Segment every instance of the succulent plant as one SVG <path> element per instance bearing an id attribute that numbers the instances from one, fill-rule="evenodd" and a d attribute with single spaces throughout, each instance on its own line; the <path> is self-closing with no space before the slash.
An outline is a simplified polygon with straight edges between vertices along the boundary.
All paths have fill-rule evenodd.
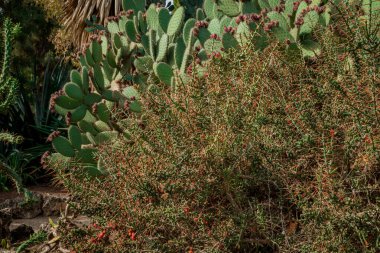
<path id="1" fill-rule="evenodd" d="M 316 26 L 329 24 L 328 9 L 317 0 L 296 1 L 291 0 L 284 3 L 279 0 L 248 0 L 244 1 L 224 0 L 203 0 L 203 8 L 198 8 L 192 17 L 186 17 L 185 8 L 176 2 L 176 9 L 172 12 L 160 4 L 152 4 L 146 8 L 146 2 L 141 0 L 123 0 L 123 11 L 116 17 L 110 17 L 104 31 L 99 31 L 91 36 L 91 41 L 79 56 L 81 65 L 81 69 L 72 71 L 70 82 L 65 85 L 63 91 L 52 96 L 51 105 L 54 110 L 66 118 L 68 137 L 62 136 L 58 133 L 53 133 L 51 139 L 57 152 L 54 156 L 72 160 L 83 165 L 94 175 L 102 174 L 105 170 L 99 167 L 100 163 L 95 157 L 97 147 L 105 142 L 115 140 L 120 134 L 129 137 L 128 129 L 122 129 L 112 117 L 112 110 L 124 110 L 139 117 L 143 110 L 141 105 L 139 92 L 149 89 L 158 88 L 162 85 L 170 87 L 174 90 L 178 82 L 186 82 L 188 74 L 195 73 L 200 76 L 206 74 L 205 64 L 209 59 L 222 57 L 228 49 L 238 48 L 248 40 L 253 39 L 259 50 L 267 45 L 268 33 L 273 33 L 280 42 L 284 42 L 290 47 L 300 48 L 305 57 L 314 56 L 319 50 L 317 42 L 312 40 L 312 33 Z M 251 31 L 256 31 L 253 37 Z"/>
<path id="2" fill-rule="evenodd" d="M 301 50 L 304 57 L 313 57 L 319 54 L 320 48 L 318 42 L 313 40 L 312 33 L 319 26 L 327 26 L 330 21 L 329 7 L 320 0 L 291 0 L 287 1 L 275 0 L 248 0 L 244 1 L 226 0 L 219 0 L 214 3 L 212 0 L 206 0 L 204 4 L 213 5 L 214 12 L 211 14 L 215 16 L 215 9 L 223 14 L 233 18 L 237 24 L 238 30 L 245 30 L 249 27 L 250 30 L 255 30 L 258 35 L 254 37 L 257 47 L 261 49 L 267 46 L 266 40 L 268 39 L 268 34 L 273 34 L 279 41 L 287 44 L 290 49 L 298 48 Z M 231 26 L 237 26 L 232 21 Z"/>
<path id="3" fill-rule="evenodd" d="M 2 64 L 0 76 L 0 113 L 6 113 L 18 97 L 19 84 L 17 79 L 12 76 L 10 72 L 10 67 L 12 48 L 12 43 L 15 35 L 19 32 L 20 28 L 19 26 L 12 23 L 10 19 L 6 18 L 3 23 L 2 26 L 3 45 L 0 49 L 1 50 L 0 54 L 2 58 Z M 22 143 L 22 137 L 6 132 L 0 132 L 0 141 L 7 143 L 18 144 Z"/>
<path id="4" fill-rule="evenodd" d="M 3 39 L 3 45 L 1 48 L 3 52 L 1 52 L 2 60 L 2 66 L 0 76 L 0 113 L 6 112 L 10 106 L 14 103 L 17 98 L 18 92 L 19 83 L 15 78 L 11 76 L 10 71 L 10 66 L 12 47 L 12 43 L 14 36 L 18 33 L 19 29 L 20 29 L 18 25 L 13 24 L 10 19 L 5 19 L 3 23 L 2 31 Z"/>
<path id="5" fill-rule="evenodd" d="M 13 40 L 15 35 L 19 32 L 20 28 L 19 24 L 13 24 L 10 19 L 6 18 L 3 22 L 2 27 L 3 45 L 4 46 L 0 47 L 2 60 L 2 66 L 0 76 L 0 113 L 6 113 L 9 109 L 16 101 L 19 95 L 18 91 L 19 89 L 19 85 L 18 80 L 13 77 L 10 72 L 10 68 Z M 22 184 L 22 180 L 19 174 L 4 161 L 0 161 L 0 171 L 10 178 L 14 182 L 18 192 L 23 192 L 27 196 L 29 192 Z M 7 144 L 19 144 L 23 142 L 23 137 L 18 135 L 13 134 L 5 131 L 0 131 L 0 142 L 3 142 Z"/>
<path id="6" fill-rule="evenodd" d="M 184 7 L 179 7 L 172 14 L 165 8 L 151 3 L 149 8 L 145 10 L 145 1 L 135 0 L 124 0 L 123 5 L 124 10 L 118 17 L 110 18 L 107 27 L 107 33 L 99 33 L 91 37 L 91 41 L 87 48 L 80 54 L 81 70 L 72 70 L 70 81 L 64 87 L 62 91 L 51 97 L 51 108 L 66 118 L 68 126 L 66 137 L 57 132 L 53 133 L 50 138 L 57 153 L 54 157 L 68 158 L 81 164 L 94 174 L 96 168 L 100 172 L 99 162 L 95 157 L 97 147 L 105 142 L 115 140 L 119 134 L 128 137 L 128 130 L 120 127 L 112 119 L 111 111 L 121 109 L 140 115 L 142 111 L 140 102 L 138 88 L 145 89 L 149 79 L 159 80 L 163 83 L 169 85 L 173 82 L 174 69 L 179 69 L 175 60 L 176 54 L 184 55 L 186 48 L 182 51 L 174 49 L 178 38 L 182 37 L 182 28 L 185 18 Z"/>

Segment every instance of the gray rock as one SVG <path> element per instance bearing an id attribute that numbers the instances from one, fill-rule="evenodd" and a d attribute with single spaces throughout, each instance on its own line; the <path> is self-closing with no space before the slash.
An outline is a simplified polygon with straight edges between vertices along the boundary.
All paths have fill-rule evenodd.
<path id="1" fill-rule="evenodd" d="M 69 197 L 66 195 L 59 194 L 61 195 L 45 193 L 47 194 L 43 194 L 43 198 L 42 211 L 44 216 L 58 216 L 64 211 L 69 200 Z"/>
<path id="2" fill-rule="evenodd" d="M 25 240 L 29 239 L 30 235 L 32 235 L 34 232 L 33 228 L 24 224 L 22 224 L 10 231 L 11 237 L 11 241 L 12 243 L 25 241 Z"/>
<path id="3" fill-rule="evenodd" d="M 0 210 L 0 240 L 4 239 L 9 238 L 10 234 L 10 232 L 9 227 L 12 221 L 12 210 L 9 208 L 4 209 Z"/>
<path id="4" fill-rule="evenodd" d="M 6 208 L 10 208 L 14 219 L 31 219 L 36 217 L 40 215 L 47 216 L 59 216 L 65 209 L 70 199 L 69 195 L 64 193 L 42 193 L 33 192 L 33 200 L 27 202 L 23 197 L 19 196 L 11 199 L 7 199 L 0 203 L 0 209 Z"/>
<path id="5" fill-rule="evenodd" d="M 0 209 L 5 208 L 10 208 L 12 212 L 12 217 L 15 219 L 29 219 L 34 218 L 41 214 L 42 212 L 42 196 L 39 194 L 35 194 L 33 200 L 27 201 L 23 197 L 19 197 L 12 199 L 8 199 L 1 203 L 0 204 Z"/>

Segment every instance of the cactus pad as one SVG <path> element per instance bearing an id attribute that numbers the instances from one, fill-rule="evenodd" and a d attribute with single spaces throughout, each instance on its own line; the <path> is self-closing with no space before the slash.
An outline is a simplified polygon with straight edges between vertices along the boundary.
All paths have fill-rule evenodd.
<path id="1" fill-rule="evenodd" d="M 158 14 L 158 18 L 160 27 L 166 34 L 168 27 L 171 17 L 168 9 L 164 8 L 161 8 Z"/>
<path id="2" fill-rule="evenodd" d="M 78 100 L 82 100 L 84 96 L 82 89 L 76 84 L 71 82 L 66 84 L 65 83 L 64 90 L 67 96 L 73 99 Z"/>
<path id="3" fill-rule="evenodd" d="M 169 23 L 168 26 L 167 33 L 169 36 L 173 36 L 179 32 L 184 21 L 185 15 L 185 11 L 183 7 L 181 7 L 176 10 L 171 18 Z"/>
<path id="4" fill-rule="evenodd" d="M 237 16 L 240 12 L 238 3 L 233 0 L 219 0 L 218 5 L 220 11 L 222 11 L 225 15 L 233 17 L 233 16 Z"/>
<path id="5" fill-rule="evenodd" d="M 69 140 L 66 138 L 61 136 L 57 136 L 59 137 L 54 138 L 52 142 L 54 148 L 57 152 L 66 157 L 74 157 L 75 155 L 75 151 Z"/>
<path id="6" fill-rule="evenodd" d="M 81 132 L 79 128 L 73 125 L 71 125 L 68 130 L 68 134 L 69 140 L 74 148 L 77 150 L 79 150 L 81 149 L 82 141 Z"/>
<path id="7" fill-rule="evenodd" d="M 162 62 L 161 63 L 155 64 L 154 67 L 154 71 L 155 73 L 164 84 L 170 85 L 171 83 L 171 79 L 173 76 L 173 71 L 171 67 L 167 64 Z"/>

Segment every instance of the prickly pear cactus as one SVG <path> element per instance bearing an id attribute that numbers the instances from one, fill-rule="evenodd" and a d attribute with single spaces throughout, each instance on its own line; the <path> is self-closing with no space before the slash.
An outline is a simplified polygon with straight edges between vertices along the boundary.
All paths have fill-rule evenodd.
<path id="1" fill-rule="evenodd" d="M 93 175 L 99 175 L 105 171 L 100 167 L 101 163 L 95 158 L 97 147 L 105 142 L 115 140 L 120 134 L 128 138 L 128 130 L 121 127 L 112 119 L 112 112 L 121 110 L 129 114 L 135 114 L 138 118 L 142 112 L 139 91 L 149 88 L 147 84 L 160 85 L 171 85 L 174 81 L 174 72 L 180 68 L 180 62 L 174 60 L 180 56 L 190 60 L 190 51 L 175 49 L 176 41 L 182 37 L 182 29 L 185 17 L 184 7 L 179 7 L 172 13 L 161 5 L 151 4 L 146 10 L 145 1 L 137 0 L 123 0 L 123 11 L 116 17 L 110 18 L 106 27 L 107 32 L 102 32 L 92 35 L 90 44 L 79 55 L 81 65 L 80 69 L 72 71 L 70 81 L 64 86 L 63 90 L 53 95 L 51 99 L 51 109 L 65 117 L 68 126 L 67 131 L 64 135 L 57 131 L 51 134 L 49 138 L 57 152 L 53 157 L 72 161 L 79 164 Z"/>
<path id="2" fill-rule="evenodd" d="M 205 0 L 205 10 L 209 10 L 207 16 L 211 19 L 215 17 L 216 13 L 221 13 L 234 19 L 229 25 L 237 28 L 238 33 L 245 35 L 247 30 L 255 31 L 259 36 L 254 36 L 254 41 L 257 47 L 261 49 L 266 47 L 270 35 L 274 35 L 279 41 L 286 44 L 288 48 L 299 48 L 305 57 L 312 57 L 318 55 L 320 51 L 320 46 L 313 38 L 312 33 L 319 27 L 328 25 L 330 20 L 330 8 L 320 0 L 290 0 L 286 1 L 278 0 L 248 0 L 244 1 L 226 0 L 219 0 L 214 3 L 212 0 Z"/>
<path id="3" fill-rule="evenodd" d="M 106 171 L 95 157 L 98 146 L 105 142 L 114 140 L 121 135 L 129 137 L 128 129 L 123 129 L 113 118 L 113 113 L 120 110 L 139 117 L 143 112 L 139 92 L 169 87 L 174 91 L 178 82 L 186 82 L 187 76 L 195 74 L 201 77 L 207 73 L 206 62 L 213 58 L 223 57 L 226 50 L 238 48 L 247 41 L 252 39 L 259 49 L 264 49 L 271 34 L 289 47 L 300 48 L 305 57 L 313 56 L 319 52 L 318 43 L 312 40 L 312 33 L 319 25 L 327 25 L 329 21 L 328 8 L 316 0 L 297 1 L 293 0 L 283 2 L 279 0 L 247 0 L 243 1 L 227 0 L 204 0 L 202 8 L 198 8 L 191 17 L 186 16 L 186 8 L 180 5 L 187 1 L 178 2 L 174 11 L 170 11 L 161 4 L 152 4 L 147 7 L 144 0 L 123 0 L 123 11 L 116 17 L 110 17 L 105 29 L 92 35 L 91 41 L 79 56 L 81 66 L 79 70 L 72 71 L 70 82 L 65 85 L 63 90 L 52 97 L 51 108 L 66 118 L 68 128 L 65 136 L 55 131 L 49 138 L 57 152 L 54 157 L 74 161 L 79 164 L 93 175 L 100 175 Z"/>

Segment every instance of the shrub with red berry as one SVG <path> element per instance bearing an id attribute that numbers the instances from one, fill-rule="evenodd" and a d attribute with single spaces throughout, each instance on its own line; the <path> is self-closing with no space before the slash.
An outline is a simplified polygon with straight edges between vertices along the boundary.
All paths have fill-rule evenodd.
<path id="1" fill-rule="evenodd" d="M 379 239 L 379 175 L 380 158 L 379 104 L 380 84 L 378 50 L 368 50 L 368 45 L 379 50 L 359 25 L 353 30 L 344 27 L 349 23 L 343 21 L 336 24 L 347 33 L 357 33 L 350 38 L 337 36 L 335 27 L 321 35 L 317 33 L 321 54 L 317 57 L 305 60 L 301 55 L 291 55 L 280 48 L 287 45 L 273 43 L 261 53 L 251 43 L 238 50 L 227 52 L 221 58 L 217 53 L 209 56 L 214 59 L 204 64 L 208 71 L 206 78 L 193 78 L 188 85 L 179 85 L 174 92 L 167 89 L 155 94 L 147 92 L 142 95 L 145 110 L 143 128 L 140 119 L 130 118 L 117 122 L 129 129 L 131 138 L 118 140 L 100 147 L 99 155 L 108 174 L 99 178 L 91 178 L 76 170 L 57 172 L 79 205 L 77 210 L 90 216 L 100 224 L 90 228 L 87 232 L 72 238 L 70 246 L 78 252 L 81 246 L 84 252 L 165 252 L 377 252 Z M 268 31 L 279 24 L 275 22 L 266 24 Z M 238 16 L 239 22 L 249 18 L 261 18 Z M 355 25 L 355 19 L 350 20 L 349 26 Z M 208 26 L 198 21 L 197 27 Z M 188 74 L 195 70 L 189 67 Z"/>

